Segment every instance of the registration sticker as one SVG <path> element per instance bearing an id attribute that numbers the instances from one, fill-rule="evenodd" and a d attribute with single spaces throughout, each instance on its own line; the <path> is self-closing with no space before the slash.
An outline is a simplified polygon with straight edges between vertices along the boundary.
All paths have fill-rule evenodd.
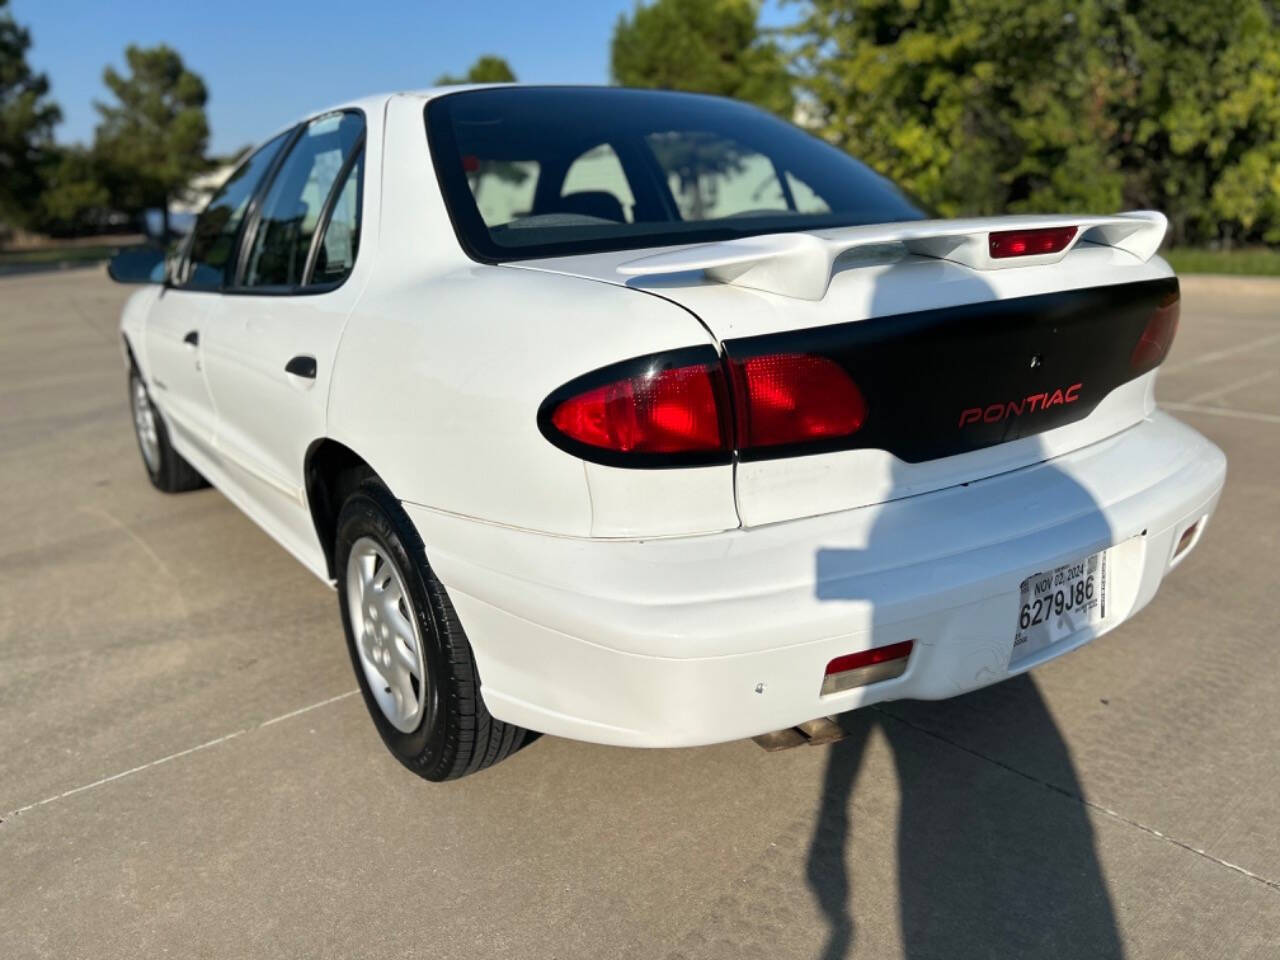
<path id="1" fill-rule="evenodd" d="M 1026 578 L 1021 582 L 1017 625 L 1010 659 L 1011 666 L 1080 631 L 1103 621 L 1107 614 L 1109 584 L 1108 551 L 1102 551 L 1084 558 Z"/>

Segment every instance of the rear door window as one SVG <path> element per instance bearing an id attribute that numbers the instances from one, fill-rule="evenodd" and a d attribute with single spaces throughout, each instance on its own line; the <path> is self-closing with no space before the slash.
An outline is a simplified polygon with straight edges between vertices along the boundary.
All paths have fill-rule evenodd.
<path id="1" fill-rule="evenodd" d="M 352 272 L 359 247 L 363 189 L 364 149 L 362 148 L 335 197 L 330 216 L 319 244 L 312 274 L 309 281 L 309 286 L 326 286 L 342 282 Z"/>
<path id="2" fill-rule="evenodd" d="M 303 284 L 314 237 L 329 198 L 346 170 L 346 163 L 360 143 L 364 132 L 363 116 L 354 111 L 328 115 L 311 121 L 290 151 L 266 193 L 249 250 L 242 286 L 254 288 L 292 288 Z"/>

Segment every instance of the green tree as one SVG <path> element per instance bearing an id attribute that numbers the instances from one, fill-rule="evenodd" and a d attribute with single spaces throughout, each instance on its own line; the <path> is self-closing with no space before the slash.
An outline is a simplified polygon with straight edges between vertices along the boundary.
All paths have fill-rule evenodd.
<path id="1" fill-rule="evenodd" d="M 8 0 L 0 0 L 0 217 L 20 226 L 30 226 L 39 215 L 38 199 L 40 192 L 42 168 L 48 164 L 54 126 L 61 120 L 61 111 L 49 98 L 49 83 L 46 75 L 32 72 L 25 56 L 31 44 L 30 33 L 15 22 L 8 10 Z"/>
<path id="2" fill-rule="evenodd" d="M 813 0 L 806 4 L 795 32 L 806 107 L 822 134 L 899 182 L 943 216 L 1057 209 L 1113 209 L 1121 203 L 1123 182 L 1119 160 L 1108 153 L 1112 120 L 1105 108 L 1116 79 L 1106 56 L 1095 46 L 1098 12 L 1095 0 Z"/>
<path id="3" fill-rule="evenodd" d="M 516 76 L 506 60 L 495 55 L 482 55 L 475 61 L 464 75 L 460 76 L 445 73 L 438 78 L 437 83 L 441 85 L 506 83 L 516 83 Z"/>
<path id="4" fill-rule="evenodd" d="M 178 53 L 165 45 L 144 49 L 132 45 L 126 49 L 127 76 L 108 66 L 102 80 L 118 102 L 94 104 L 102 119 L 96 131 L 95 152 L 107 171 L 114 204 L 131 212 L 158 205 L 163 210 L 166 235 L 168 230 L 168 202 L 188 183 L 192 176 L 206 168 L 205 152 L 210 135 L 205 110 L 207 92 L 202 77 L 187 69 Z"/>
<path id="5" fill-rule="evenodd" d="M 1280 34 L 1274 5 L 1258 0 L 1161 0 L 1118 7 L 1108 25 L 1117 55 L 1130 66 L 1124 91 L 1111 104 L 1120 129 L 1115 146 L 1127 175 L 1126 198 L 1131 204 L 1161 209 L 1170 214 L 1173 237 L 1180 242 L 1221 241 L 1225 247 L 1242 240 L 1280 241 Z"/>
<path id="6" fill-rule="evenodd" d="M 804 109 L 824 136 L 873 164 L 944 215 L 1014 211 L 1108 211 L 1124 207 L 1153 207 L 1169 214 L 1174 242 L 1280 241 L 1280 33 L 1275 6 L 1267 0 L 916 0 L 804 0 L 794 34 Z"/>
<path id="7" fill-rule="evenodd" d="M 637 6 L 630 16 L 620 15 L 615 27 L 611 47 L 611 69 L 613 81 L 624 86 L 702 92 L 746 100 L 789 119 L 795 103 L 785 57 L 778 44 L 764 34 L 759 25 L 760 0 L 657 0 L 649 5 Z"/>
<path id="8" fill-rule="evenodd" d="M 92 226 L 91 219 L 110 207 L 110 194 L 104 183 L 97 160 L 91 152 L 81 147 L 59 148 L 43 170 L 43 187 L 39 197 L 38 224 L 43 231 L 55 233 L 78 233 Z"/>

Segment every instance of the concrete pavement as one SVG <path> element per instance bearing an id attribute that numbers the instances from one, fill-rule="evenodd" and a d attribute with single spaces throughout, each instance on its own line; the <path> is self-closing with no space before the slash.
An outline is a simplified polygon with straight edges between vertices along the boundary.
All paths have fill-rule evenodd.
<path id="1" fill-rule="evenodd" d="M 96 269 L 0 279 L 0 957 L 91 958 L 154 956 L 644 958 L 1280 957 L 1280 662 L 1276 549 L 1280 531 L 1280 283 L 1193 278 L 1185 282 L 1182 330 L 1160 380 L 1161 401 L 1225 449 L 1231 468 L 1222 506 L 1196 553 L 1171 576 L 1153 606 L 1108 637 L 1020 679 L 949 702 L 891 704 L 842 718 L 851 735 L 836 746 L 765 754 L 748 741 L 689 751 L 626 751 L 544 738 L 493 770 L 451 785 L 424 784 L 386 755 L 355 691 L 332 594 L 213 490 L 166 498 L 147 485 L 131 433 L 115 324 L 126 293 Z"/>

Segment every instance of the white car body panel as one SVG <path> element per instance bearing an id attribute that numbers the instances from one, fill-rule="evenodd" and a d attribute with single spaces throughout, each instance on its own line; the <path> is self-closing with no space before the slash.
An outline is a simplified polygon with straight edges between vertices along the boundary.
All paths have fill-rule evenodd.
<path id="1" fill-rule="evenodd" d="M 753 529 L 695 538 L 631 541 L 549 538 L 496 526 L 480 526 L 411 505 L 408 511 L 432 550 L 432 560 L 474 642 L 488 707 L 499 718 L 557 735 L 625 746 L 691 746 L 750 736 L 887 699 L 948 697 L 1001 680 L 1063 654 L 1109 631 L 1149 602 L 1170 565 L 1174 544 L 1189 526 L 1212 513 L 1224 480 L 1225 460 L 1215 446 L 1169 416 L 1160 413 L 1120 435 L 1051 461 L 921 497 Z M 1113 545 L 1115 612 L 1097 629 L 1087 629 L 1011 670 L 1009 661 L 1018 613 L 1018 585 L 1025 577 Z M 904 676 L 825 697 L 819 693 L 823 667 L 838 656 L 908 639 L 918 643 Z"/>
<path id="2" fill-rule="evenodd" d="M 314 526 L 307 503 L 304 470 L 308 447 L 326 432 L 328 399 L 339 346 L 346 322 L 372 274 L 377 253 L 357 258 L 350 276 L 336 289 L 322 293 L 295 296 L 238 294 L 212 297 L 218 304 L 202 341 L 206 382 L 219 416 L 214 444 L 248 496 L 287 526 L 299 541 L 314 537 Z M 382 158 L 382 103 L 375 103 L 370 110 L 357 105 L 366 122 L 363 234 L 371 235 L 366 250 L 376 247 L 381 201 L 381 177 L 367 172 L 380 170 Z M 283 368 L 295 357 L 314 357 L 317 376 L 312 380 L 287 374 Z"/>
<path id="3" fill-rule="evenodd" d="M 1226 460 L 1212 444 L 1154 408 L 1154 371 L 1117 388 L 1083 421 L 998 446 L 911 465 L 879 449 L 691 468 L 638 470 L 586 462 L 549 443 L 534 422 L 547 394 L 587 372 L 633 356 L 946 306 L 1172 276 L 1167 263 L 1083 241 L 1055 263 L 986 271 L 880 246 L 839 257 L 822 299 L 804 299 L 691 273 L 635 276 L 622 268 L 647 255 L 691 256 L 692 245 L 492 265 L 470 260 L 459 246 L 431 161 L 422 113 L 431 92 L 357 100 L 367 122 L 361 243 L 353 274 L 326 294 L 274 297 L 143 290 L 125 308 L 121 328 L 179 452 L 320 578 L 332 580 L 325 549 L 312 522 L 306 472 L 308 452 L 323 441 L 338 442 L 366 462 L 404 504 L 472 642 L 487 707 L 497 719 L 580 739 L 639 746 L 693 745 L 757 734 L 887 698 L 947 696 L 996 681 L 1065 652 L 1118 625 L 1153 596 L 1182 533 L 1211 513 L 1223 484 Z M 1008 666 L 1020 582 L 1032 573 L 1110 546 L 1114 552 L 1115 614 L 1011 671 Z M 905 638 L 919 644 L 903 677 L 825 697 L 818 690 L 829 659 Z M 316 357 L 317 378 L 304 384 L 283 370 L 298 354 Z M 198 349 L 181 342 L 195 323 L 202 332 Z"/>
<path id="4" fill-rule="evenodd" d="M 211 455 L 216 427 L 216 414 L 204 378 L 198 347 L 184 340 L 194 332 L 206 328 L 217 305 L 217 299 L 209 295 L 166 289 L 160 291 L 149 312 L 141 341 L 145 355 L 152 394 L 162 406 L 170 422 L 175 444 L 196 450 L 205 458 Z"/>

